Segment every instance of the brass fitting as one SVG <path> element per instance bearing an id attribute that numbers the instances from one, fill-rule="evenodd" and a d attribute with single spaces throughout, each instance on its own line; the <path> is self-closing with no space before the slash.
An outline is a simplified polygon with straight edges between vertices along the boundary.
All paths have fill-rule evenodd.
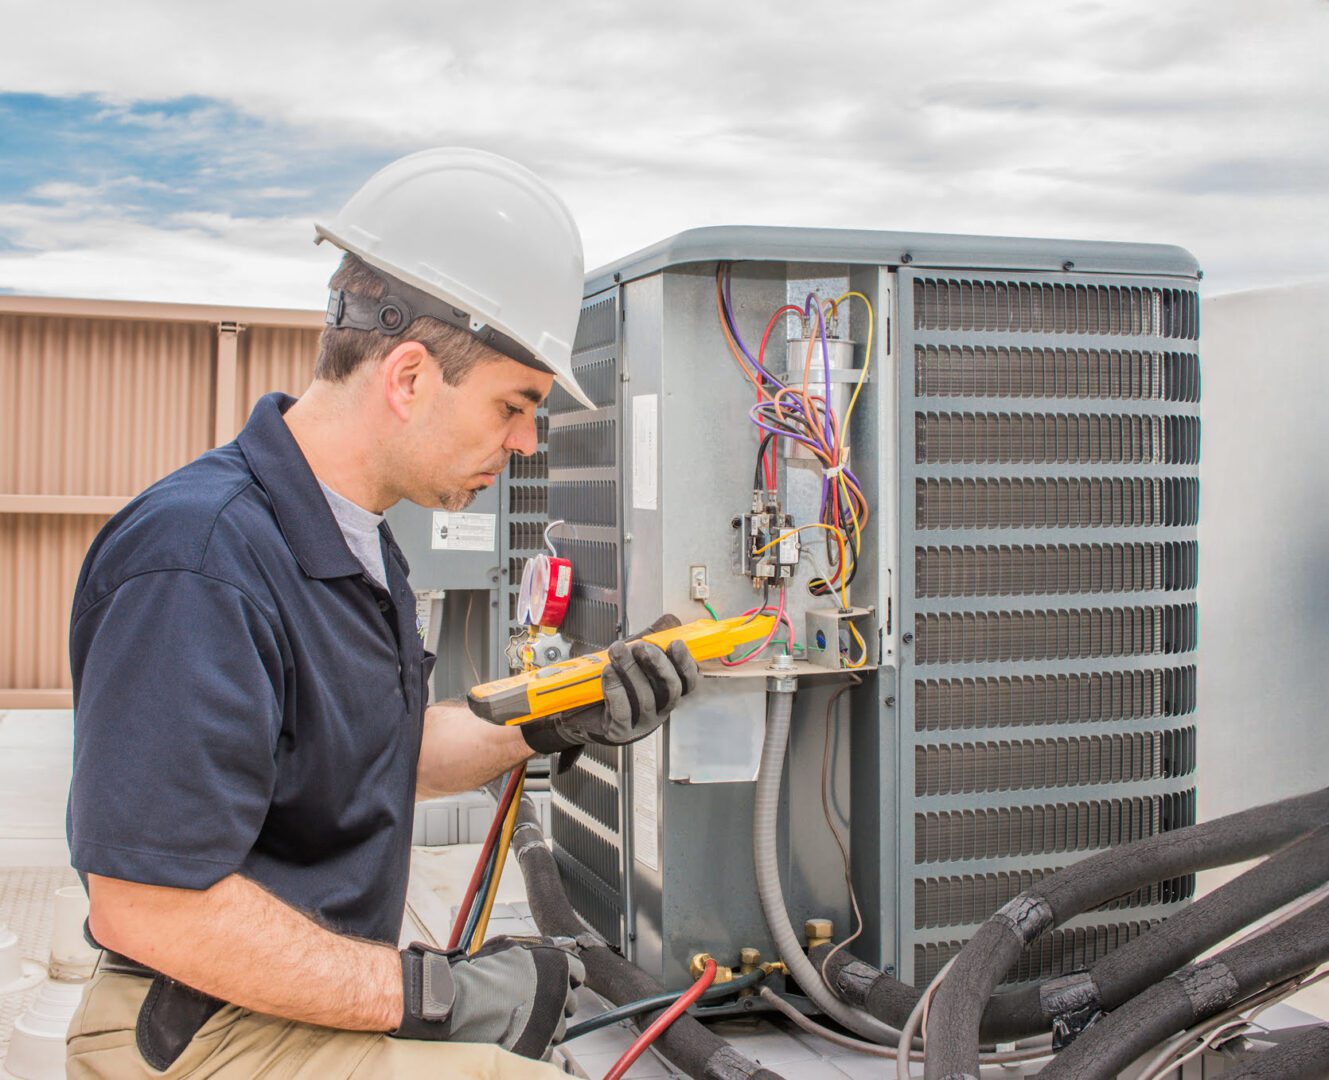
<path id="1" fill-rule="evenodd" d="M 761 954 L 758 949 L 751 947 L 745 947 L 740 950 L 740 966 L 739 971 L 740 975 L 746 975 L 752 972 L 761 963 Z"/>
<path id="2" fill-rule="evenodd" d="M 811 949 L 832 942 L 833 925 L 831 920 L 823 918 L 814 918 L 806 921 L 804 928 L 807 941 L 807 947 Z"/>
<path id="3" fill-rule="evenodd" d="M 705 952 L 692 955 L 689 962 L 689 973 L 693 981 L 700 979 L 708 962 L 714 959 L 711 954 Z M 733 968 L 717 964 L 717 969 L 713 985 L 723 984 L 733 980 L 735 976 Z"/>

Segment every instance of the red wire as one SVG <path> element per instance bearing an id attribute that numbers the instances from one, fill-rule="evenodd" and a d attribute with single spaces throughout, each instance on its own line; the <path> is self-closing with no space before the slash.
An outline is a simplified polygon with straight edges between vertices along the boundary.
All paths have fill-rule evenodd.
<path id="1" fill-rule="evenodd" d="M 639 1036 L 628 1050 L 606 1074 L 604 1080 L 620 1080 L 635 1061 L 659 1036 L 666 1029 L 696 1001 L 713 982 L 717 971 L 716 962 L 712 959 L 707 961 L 703 974 L 695 983 Z"/>
<path id="2" fill-rule="evenodd" d="M 762 337 L 758 353 L 758 363 L 765 369 L 765 352 L 770 335 L 780 318 L 790 312 L 803 316 L 804 312 L 800 306 L 787 304 L 776 311 L 768 322 Z M 767 490 L 773 490 L 776 482 L 778 436 L 772 442 L 764 466 Z M 768 396 L 764 387 L 758 386 L 757 400 L 759 404 Z"/>
<path id="3" fill-rule="evenodd" d="M 721 658 L 722 665 L 730 667 L 740 666 L 750 661 L 768 647 L 778 631 L 782 621 L 785 617 L 785 590 L 783 585 L 780 590 L 780 599 L 772 629 L 760 646 L 739 660 L 733 661 Z M 792 623 L 790 627 L 792 639 Z M 762 611 L 769 610 L 763 607 Z"/>
<path id="4" fill-rule="evenodd" d="M 500 833 L 503 821 L 514 796 L 523 770 L 518 766 L 513 769 L 506 786 L 498 802 L 496 813 L 485 840 L 452 929 L 447 948 L 451 950 L 459 946 L 462 933 L 492 849 Z"/>

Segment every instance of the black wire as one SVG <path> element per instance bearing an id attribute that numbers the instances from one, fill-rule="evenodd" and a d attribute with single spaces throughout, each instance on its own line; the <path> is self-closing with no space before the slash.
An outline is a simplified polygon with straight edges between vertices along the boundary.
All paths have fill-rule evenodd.
<path id="1" fill-rule="evenodd" d="M 763 473 L 763 463 L 765 455 L 770 444 L 775 437 L 773 433 L 767 432 L 759 445 L 754 473 L 753 487 L 754 491 L 765 490 L 765 485 Z"/>
<path id="2" fill-rule="evenodd" d="M 496 840 L 474 899 L 464 927 L 462 937 L 459 943 L 461 948 L 470 951 L 473 937 L 496 869 L 499 844 Z"/>
<path id="3" fill-rule="evenodd" d="M 643 1014 L 667 1007 L 682 996 L 686 991 L 668 992 L 625 1004 L 568 1028 L 560 1043 L 565 1043 L 588 1033 Z M 766 973 L 761 967 L 723 984 L 713 985 L 700 995 L 698 1002 L 709 1002 L 738 992 L 753 986 L 764 978 Z"/>

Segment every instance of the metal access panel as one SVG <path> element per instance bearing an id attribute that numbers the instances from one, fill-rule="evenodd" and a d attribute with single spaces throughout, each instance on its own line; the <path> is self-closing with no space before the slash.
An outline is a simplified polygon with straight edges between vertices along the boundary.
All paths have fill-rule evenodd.
<path id="1" fill-rule="evenodd" d="M 892 913 L 900 977 L 923 987 L 960 948 L 978 923 L 1043 875 L 1101 848 L 1191 824 L 1195 819 L 1198 469 L 1200 441 L 1197 293 L 1170 278 L 901 268 L 898 273 L 901 638 L 898 721 L 898 860 Z M 1007 981 L 1038 979 L 1084 967 L 1165 917 L 1195 890 L 1192 876 L 1152 885 L 1044 936 L 1027 951 Z"/>

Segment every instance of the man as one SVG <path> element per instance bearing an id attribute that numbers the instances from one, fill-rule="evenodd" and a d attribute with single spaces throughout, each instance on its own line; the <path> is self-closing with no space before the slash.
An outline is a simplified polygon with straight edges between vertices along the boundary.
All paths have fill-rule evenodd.
<path id="1" fill-rule="evenodd" d="M 453 703 L 424 707 L 432 658 L 421 649 L 405 562 L 381 516 L 398 499 L 458 510 L 499 477 L 511 454 L 535 451 L 535 411 L 555 382 L 585 404 L 569 363 L 582 277 L 580 238 L 566 208 L 534 175 L 506 160 L 472 151 L 433 150 L 402 159 L 375 175 L 321 234 L 348 252 L 336 274 L 313 383 L 298 401 L 273 393 L 259 402 L 241 435 L 149 488 L 107 524 L 87 555 L 74 600 L 70 634 L 76 720 L 68 827 L 72 858 L 89 886 L 91 934 L 106 951 L 68 1033 L 69 1076 L 541 1076 L 558 1071 L 539 1062 L 561 1030 L 582 966 L 559 942 L 497 940 L 472 957 L 398 948 L 415 798 L 476 787 L 529 757 L 595 742 L 621 745 L 651 733 L 698 677 L 686 648 L 615 644 L 604 676 L 605 704 L 517 728 L 490 725 Z"/>

